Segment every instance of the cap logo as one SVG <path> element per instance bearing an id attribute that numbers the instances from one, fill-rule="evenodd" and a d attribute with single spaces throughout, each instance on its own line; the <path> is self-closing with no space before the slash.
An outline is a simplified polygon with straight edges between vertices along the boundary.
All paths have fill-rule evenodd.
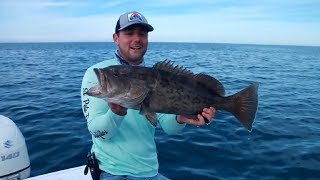
<path id="1" fill-rule="evenodd" d="M 142 15 L 136 12 L 132 13 L 129 13 L 128 16 L 128 20 L 129 22 L 136 21 L 143 22 L 143 20 Z"/>

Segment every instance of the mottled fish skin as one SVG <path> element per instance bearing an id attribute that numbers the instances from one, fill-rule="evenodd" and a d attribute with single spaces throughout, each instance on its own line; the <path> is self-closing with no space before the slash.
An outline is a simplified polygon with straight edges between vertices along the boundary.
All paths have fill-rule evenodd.
<path id="1" fill-rule="evenodd" d="M 135 108 L 140 108 L 140 113 L 152 118 L 146 118 L 155 126 L 155 113 L 164 113 L 182 115 L 192 118 L 196 118 L 198 113 L 200 115 L 204 107 L 214 107 L 218 110 L 223 110 L 232 113 L 241 123 L 245 128 L 251 131 L 258 105 L 258 84 L 254 83 L 236 94 L 225 97 L 225 90 L 222 84 L 215 78 L 205 74 L 194 74 L 190 71 L 180 66 L 175 66 L 169 61 L 162 61 L 151 67 L 130 66 L 116 65 L 101 69 L 95 69 L 99 82 L 100 91 L 114 99 L 112 103 L 117 103 L 131 109 L 122 101 L 127 101 L 127 104 L 135 104 Z M 126 95 L 126 99 L 120 98 Z M 88 95 L 96 96 L 93 93 Z M 113 91 L 109 89 L 111 85 Z M 100 78 L 103 74 L 104 78 Z"/>

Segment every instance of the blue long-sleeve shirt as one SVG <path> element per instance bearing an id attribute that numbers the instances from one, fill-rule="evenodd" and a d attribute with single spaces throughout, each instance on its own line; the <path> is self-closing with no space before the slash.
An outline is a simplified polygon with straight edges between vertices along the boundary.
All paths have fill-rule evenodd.
<path id="1" fill-rule="evenodd" d="M 137 177 L 148 177 L 155 176 L 158 172 L 158 163 L 156 147 L 154 139 L 155 131 L 155 127 L 150 124 L 143 115 L 139 115 L 139 111 L 128 108 L 126 116 L 119 116 L 111 111 L 106 101 L 102 99 L 93 97 L 86 95 L 86 92 L 89 88 L 98 84 L 98 80 L 92 68 L 103 68 L 112 65 L 116 65 L 121 63 L 116 59 L 111 60 L 103 61 L 87 69 L 83 78 L 81 90 L 82 109 L 87 120 L 87 124 L 89 131 L 92 135 L 93 146 L 91 151 L 94 152 L 99 162 L 100 169 L 106 172 L 116 175 L 129 175 Z M 157 116 L 158 121 L 164 131 L 169 134 L 173 134 L 176 133 L 185 127 L 185 124 L 180 124 L 176 122 L 176 115 L 168 114 L 162 114 L 158 113 Z"/>

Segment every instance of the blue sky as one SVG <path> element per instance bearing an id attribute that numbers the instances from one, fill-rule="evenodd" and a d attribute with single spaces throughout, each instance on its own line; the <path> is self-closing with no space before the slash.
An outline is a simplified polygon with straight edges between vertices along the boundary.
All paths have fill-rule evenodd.
<path id="1" fill-rule="evenodd" d="M 32 0 L 0 0 L 0 42 L 34 42 L 103 41 L 112 41 L 112 35 L 116 21 L 121 14 L 127 11 L 136 10 L 142 13 L 153 26 L 155 30 L 149 34 L 149 40 L 157 42 L 194 42 L 227 43 L 269 44 L 290 45 L 305 45 L 320 46 L 320 0 L 205 0 L 168 0 L 158 1 L 143 0 L 137 1 L 125 0 L 121 1 L 111 0 Z"/>

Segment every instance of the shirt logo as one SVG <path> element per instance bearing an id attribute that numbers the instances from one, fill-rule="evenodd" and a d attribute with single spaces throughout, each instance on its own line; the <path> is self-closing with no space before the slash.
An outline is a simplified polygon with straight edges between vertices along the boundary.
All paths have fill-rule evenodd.
<path id="1" fill-rule="evenodd" d="M 143 22 L 143 20 L 142 15 L 136 12 L 132 13 L 129 13 L 128 16 L 129 23 L 130 22 L 134 21 Z"/>

